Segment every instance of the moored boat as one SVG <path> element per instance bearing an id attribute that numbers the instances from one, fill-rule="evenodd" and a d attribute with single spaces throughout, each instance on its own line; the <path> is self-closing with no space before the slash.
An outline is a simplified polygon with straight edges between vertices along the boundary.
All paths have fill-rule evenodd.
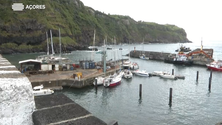
<path id="1" fill-rule="evenodd" d="M 131 71 L 129 70 L 125 70 L 123 76 L 124 78 L 129 79 L 133 77 L 133 75 Z"/>
<path id="2" fill-rule="evenodd" d="M 145 60 L 149 60 L 149 57 L 146 57 L 145 54 L 143 54 L 139 56 L 139 58 Z"/>
<path id="3" fill-rule="evenodd" d="M 188 47 L 186 47 L 182 45 L 181 46 L 179 49 L 175 50 L 175 52 L 179 52 L 180 51 L 184 52 L 188 52 L 192 50 Z"/>
<path id="4" fill-rule="evenodd" d="M 192 65 L 193 63 L 193 61 L 188 59 L 186 55 L 187 54 L 182 53 L 184 52 L 179 52 L 173 60 L 173 64 L 187 65 Z"/>
<path id="5" fill-rule="evenodd" d="M 131 65 L 131 63 L 128 59 L 127 61 L 123 62 L 122 66 L 124 70 L 125 69 L 130 69 Z"/>
<path id="6" fill-rule="evenodd" d="M 132 71 L 135 75 L 148 77 L 149 75 L 147 71 L 145 70 L 135 70 L 137 71 Z"/>
<path id="7" fill-rule="evenodd" d="M 154 71 L 150 74 L 153 76 L 159 76 L 163 74 L 170 74 L 170 73 L 162 71 Z"/>
<path id="8" fill-rule="evenodd" d="M 111 75 L 110 77 L 104 79 L 104 84 L 103 82 L 104 87 L 113 87 L 118 85 L 121 84 L 122 77 L 120 73 L 119 75 L 113 74 L 115 75 Z"/>
<path id="9" fill-rule="evenodd" d="M 130 69 L 134 70 L 139 69 L 139 65 L 137 63 L 133 62 L 130 66 Z"/>
<path id="10" fill-rule="evenodd" d="M 54 91 L 50 89 L 43 89 L 43 85 L 39 85 L 41 86 L 36 86 L 33 88 L 33 92 L 34 96 L 40 96 L 45 95 L 49 95 L 54 93 Z"/>
<path id="11" fill-rule="evenodd" d="M 218 71 L 222 71 L 222 60 L 217 60 L 219 61 L 214 61 L 209 64 L 206 64 L 207 68 L 211 70 Z"/>
<path id="12" fill-rule="evenodd" d="M 178 78 L 174 75 L 168 74 L 161 74 L 160 77 L 162 78 L 175 80 Z"/>

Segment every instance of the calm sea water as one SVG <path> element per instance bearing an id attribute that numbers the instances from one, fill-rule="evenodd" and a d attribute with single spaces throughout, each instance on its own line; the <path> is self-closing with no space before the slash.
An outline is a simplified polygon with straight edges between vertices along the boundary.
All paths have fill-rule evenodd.
<path id="1" fill-rule="evenodd" d="M 182 66 L 178 66 L 157 61 L 148 60 L 148 61 L 132 58 L 130 58 L 130 61 L 139 63 L 140 69 L 144 69 L 149 72 L 156 71 L 167 71 L 171 72 L 174 68 L 175 74 L 186 76 L 185 80 L 168 80 L 157 77 L 146 77 L 148 78 L 134 76 L 132 80 L 127 80 L 123 79 L 121 85 L 111 88 L 98 87 L 97 91 L 93 86 L 81 89 L 65 88 L 61 91 L 56 93 L 63 93 L 71 99 L 91 112 L 92 114 L 106 122 L 113 120 L 117 120 L 120 125 L 212 125 L 221 121 L 222 121 L 222 115 L 221 117 L 222 107 L 222 72 L 213 72 L 211 92 L 208 91 L 208 81 L 210 73 L 205 67 L 194 66 L 188 67 Z M 115 48 L 123 47 L 123 51 L 108 51 L 108 59 L 114 58 L 119 59 L 129 57 L 121 56 L 126 54 L 135 47 L 138 50 L 170 52 L 174 52 L 179 46 L 179 44 L 147 44 L 145 45 L 131 45 L 115 46 Z M 101 55 L 85 51 L 74 51 L 70 54 L 66 54 L 65 56 L 73 60 L 73 63 L 78 63 L 79 60 L 85 59 L 85 60 L 93 58 L 97 61 L 101 61 Z M 32 57 L 33 58 L 41 54 L 15 54 L 13 55 L 4 55 L 12 64 L 17 65 L 19 60 L 27 59 Z M 205 43 L 204 48 L 214 48 L 214 59 L 222 59 L 222 43 L 218 42 L 212 43 Z M 173 101 L 171 109 L 168 104 L 169 102 L 169 89 L 173 87 Z M 192 49 L 199 48 L 200 44 L 190 43 L 192 44 L 183 44 Z M 139 84 L 142 84 L 142 100 L 139 99 Z M 196 72 L 199 71 L 199 82 L 196 82 Z"/>

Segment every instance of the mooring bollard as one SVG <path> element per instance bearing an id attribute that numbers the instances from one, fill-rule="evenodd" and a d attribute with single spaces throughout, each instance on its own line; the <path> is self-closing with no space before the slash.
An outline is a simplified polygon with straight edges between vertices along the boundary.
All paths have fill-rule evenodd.
<path id="1" fill-rule="evenodd" d="M 97 78 L 95 78 L 95 86 L 97 90 Z"/>
<path id="2" fill-rule="evenodd" d="M 211 81 L 212 79 L 212 71 L 211 69 L 210 75 Z"/>
<path id="3" fill-rule="evenodd" d="M 172 104 L 172 93 L 173 89 L 171 88 L 170 88 L 169 101 L 169 105 L 171 108 Z"/>
<path id="4" fill-rule="evenodd" d="M 142 84 L 140 84 L 139 89 L 139 96 L 141 100 L 142 97 Z"/>
<path id="5" fill-rule="evenodd" d="M 208 90 L 211 91 L 211 87 L 212 79 L 212 71 L 211 69 L 209 80 Z"/>
<path id="6" fill-rule="evenodd" d="M 209 91 L 211 91 L 211 78 L 209 78 L 208 92 Z"/>
<path id="7" fill-rule="evenodd" d="M 174 75 L 174 69 L 172 69 L 172 75 Z"/>
<path id="8" fill-rule="evenodd" d="M 197 71 L 196 80 L 198 83 L 199 75 L 199 71 Z"/>

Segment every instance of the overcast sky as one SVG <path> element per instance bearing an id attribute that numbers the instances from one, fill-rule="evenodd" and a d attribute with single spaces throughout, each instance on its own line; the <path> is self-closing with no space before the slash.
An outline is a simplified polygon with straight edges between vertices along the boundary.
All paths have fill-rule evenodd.
<path id="1" fill-rule="evenodd" d="M 86 6 L 92 7 L 93 9 L 109 14 L 127 15 L 137 21 L 153 22 L 161 24 L 172 24 L 182 28 L 186 31 L 188 39 L 194 42 L 200 42 L 202 37 L 204 42 L 217 41 L 222 41 L 222 0 L 81 0 L 84 4 Z"/>

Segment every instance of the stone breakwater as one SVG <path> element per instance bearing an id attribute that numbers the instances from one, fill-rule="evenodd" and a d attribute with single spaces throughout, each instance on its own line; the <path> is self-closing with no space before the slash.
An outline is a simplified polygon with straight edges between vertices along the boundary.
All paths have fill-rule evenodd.
<path id="1" fill-rule="evenodd" d="M 176 53 L 157 52 L 150 51 L 146 51 L 134 50 L 136 51 L 132 50 L 134 51 L 130 51 L 130 57 L 136 58 L 140 58 L 139 57 L 141 54 L 142 52 L 147 58 L 148 56 L 150 60 L 154 60 L 163 61 L 166 59 L 169 60 L 173 60 L 173 59 L 176 55 Z M 201 53 L 196 53 L 201 50 L 200 49 L 196 49 L 190 52 L 191 53 L 195 53 L 189 56 L 188 55 L 188 59 L 193 60 L 193 64 L 196 65 L 202 66 L 206 66 L 206 64 L 210 63 L 214 60 L 208 57 L 213 57 L 213 49 L 204 49 L 202 50 L 206 53 L 205 54 L 200 52 Z M 208 56 L 204 55 L 207 54 Z"/>
<path id="2" fill-rule="evenodd" d="M 33 124 L 32 117 L 32 113 L 34 112 L 35 108 L 34 95 L 33 97 L 32 87 L 30 82 L 26 76 L 22 74 L 17 70 L 15 66 L 11 65 L 11 63 L 0 55 L 0 117 L 0 125 L 31 125 Z"/>

